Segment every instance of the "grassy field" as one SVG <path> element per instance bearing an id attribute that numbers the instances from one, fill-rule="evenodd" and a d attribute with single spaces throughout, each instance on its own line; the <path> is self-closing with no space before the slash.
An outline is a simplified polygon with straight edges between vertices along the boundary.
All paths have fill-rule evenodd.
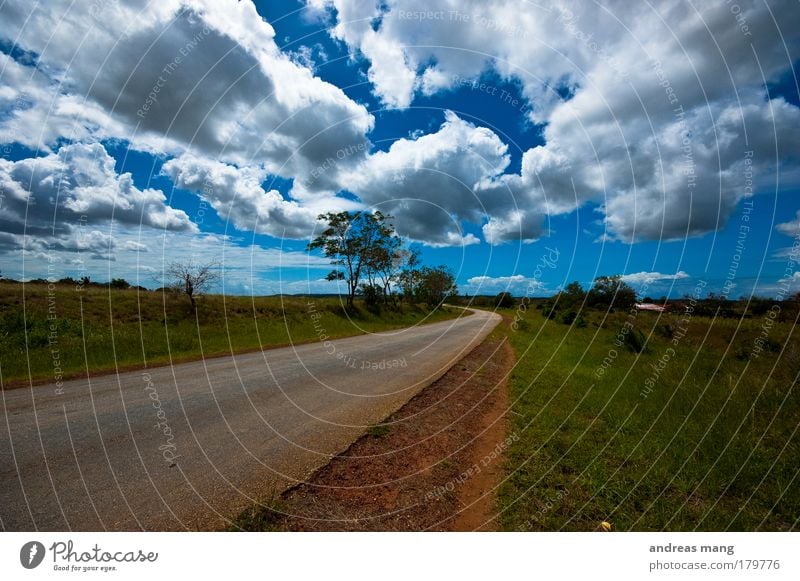
<path id="1" fill-rule="evenodd" d="M 497 496 L 504 530 L 595 530 L 602 521 L 609 521 L 615 530 L 786 530 L 797 526 L 800 513 L 800 442 L 797 431 L 800 420 L 800 397 L 796 384 L 800 367 L 800 344 L 791 322 L 774 323 L 760 355 L 753 350 L 765 317 L 741 320 L 695 317 L 682 321 L 683 314 L 627 313 L 592 313 L 570 325 L 547 319 L 538 311 L 530 310 L 508 335 L 518 359 L 510 384 L 513 422 L 510 429 L 520 437 L 507 452 L 508 476 Z M 647 341 L 641 354 L 627 345 L 636 345 L 626 335 Z"/>
<path id="2" fill-rule="evenodd" d="M 453 318 L 461 313 L 460 309 L 442 308 L 430 314 L 424 306 L 403 306 L 397 309 L 385 309 L 378 315 L 359 307 L 348 315 L 337 298 L 204 296 L 199 299 L 197 312 L 192 312 L 187 297 L 169 293 L 128 290 L 110 290 L 106 287 L 87 287 L 79 292 L 71 285 L 26 284 L 8 283 L 0 283 L 0 375 L 4 386 L 31 381 L 56 381 L 60 377 L 85 375 L 87 369 L 96 372 L 166 363 L 275 346 L 349 336 Z"/>

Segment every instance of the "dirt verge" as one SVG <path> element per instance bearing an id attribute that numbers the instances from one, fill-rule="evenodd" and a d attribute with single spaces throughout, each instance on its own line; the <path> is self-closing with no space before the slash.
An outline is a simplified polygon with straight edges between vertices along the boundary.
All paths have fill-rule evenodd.
<path id="1" fill-rule="evenodd" d="M 279 497 L 241 514 L 236 527 L 250 530 L 347 531 L 494 530 L 494 493 L 503 473 L 504 461 L 503 453 L 509 442 L 505 413 L 508 407 L 507 375 L 513 364 L 513 352 L 506 340 L 490 338 L 483 342 L 439 379 L 422 391 L 383 423 L 373 428 L 304 483 L 288 490 Z"/>

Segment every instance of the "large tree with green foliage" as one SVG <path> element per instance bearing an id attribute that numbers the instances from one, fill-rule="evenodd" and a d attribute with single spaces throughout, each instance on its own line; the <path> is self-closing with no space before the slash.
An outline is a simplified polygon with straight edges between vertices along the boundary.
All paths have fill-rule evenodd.
<path id="1" fill-rule="evenodd" d="M 380 235 L 371 248 L 366 249 L 366 271 L 370 287 L 377 289 L 382 297 L 384 303 L 388 303 L 390 297 L 392 293 L 392 285 L 398 281 L 399 274 L 405 255 L 402 240 L 395 234 L 392 225 L 384 224 L 381 228 Z M 384 218 L 388 220 L 389 216 Z"/>
<path id="2" fill-rule="evenodd" d="M 586 301 L 589 306 L 598 308 L 629 309 L 633 307 L 636 302 L 636 293 L 633 288 L 623 281 L 620 275 L 612 276 L 601 276 L 595 279 L 594 285 L 587 295 Z"/>
<path id="3" fill-rule="evenodd" d="M 419 280 L 415 292 L 415 296 L 423 302 L 427 303 L 429 307 L 434 308 L 457 294 L 457 287 L 455 283 L 455 278 L 446 266 L 439 266 L 437 267 L 423 267 L 419 272 Z"/>
<path id="4" fill-rule="evenodd" d="M 379 212 L 344 212 L 320 214 L 318 218 L 327 224 L 327 228 L 307 245 L 309 250 L 321 249 L 335 267 L 327 276 L 327 280 L 345 280 L 348 289 L 347 300 L 347 308 L 352 308 L 362 277 L 366 277 L 370 286 L 386 271 L 386 256 L 390 254 L 397 240 L 393 227 L 389 221 L 392 218 Z"/>
<path id="5" fill-rule="evenodd" d="M 573 281 L 566 286 L 563 290 L 558 293 L 557 300 L 558 306 L 564 308 L 575 308 L 579 309 L 583 304 L 586 298 L 587 293 L 586 292 L 578 281 Z"/>
<path id="6" fill-rule="evenodd" d="M 497 308 L 510 308 L 514 306 L 514 299 L 512 294 L 508 291 L 504 291 L 497 294 L 494 301 Z"/>
<path id="7" fill-rule="evenodd" d="M 421 265 L 420 253 L 417 249 L 409 248 L 401 250 L 399 255 L 401 263 L 400 271 L 398 275 L 398 282 L 402 290 L 404 300 L 410 303 L 415 302 L 415 293 L 418 285 L 420 273 L 420 263 Z"/>

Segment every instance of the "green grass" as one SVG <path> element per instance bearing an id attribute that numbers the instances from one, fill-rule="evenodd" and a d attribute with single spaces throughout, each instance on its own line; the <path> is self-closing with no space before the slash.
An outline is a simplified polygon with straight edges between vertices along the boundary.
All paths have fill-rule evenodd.
<path id="1" fill-rule="evenodd" d="M 286 512 L 286 507 L 279 495 L 273 493 L 242 512 L 234 519 L 226 529 L 231 532 L 248 531 L 254 531 L 271 532 L 279 530 L 279 526 Z"/>
<path id="2" fill-rule="evenodd" d="M 367 430 L 367 434 L 374 438 L 380 438 L 386 435 L 390 432 L 390 427 L 386 425 L 372 425 Z"/>
<path id="3" fill-rule="evenodd" d="M 520 435 L 507 454 L 508 477 L 498 495 L 502 526 L 509 530 L 594 530 L 601 521 L 610 521 L 616 530 L 789 530 L 800 516 L 800 443 L 797 432 L 800 410 L 796 381 L 800 370 L 800 345 L 790 323 L 777 323 L 770 332 L 771 348 L 755 359 L 749 355 L 764 318 L 718 320 L 696 317 L 690 320 L 686 336 L 675 341 L 680 316 L 639 313 L 634 326 L 647 339 L 641 354 L 615 339 L 628 314 L 613 314 L 603 322 L 602 313 L 588 313 L 585 329 L 546 319 L 538 312 L 529 310 L 519 331 L 507 330 L 518 359 L 510 383 L 513 406 L 511 430 Z M 645 383 L 671 346 L 674 350 L 649 393 Z M 596 373 L 606 357 L 604 372 Z"/>
<path id="4" fill-rule="evenodd" d="M 302 297 L 230 297 L 209 295 L 199 298 L 197 313 L 193 312 L 186 297 L 168 293 L 88 287 L 80 292 L 70 285 L 27 284 L 0 283 L 0 369 L 3 385 L 30 381 L 55 381 L 58 366 L 65 377 L 124 368 L 150 366 L 185 360 L 283 345 L 303 343 L 393 329 L 452 318 L 463 313 L 459 308 L 441 308 L 431 313 L 423 306 L 403 306 L 376 314 L 356 305 L 354 312 L 346 313 L 338 298 Z"/>

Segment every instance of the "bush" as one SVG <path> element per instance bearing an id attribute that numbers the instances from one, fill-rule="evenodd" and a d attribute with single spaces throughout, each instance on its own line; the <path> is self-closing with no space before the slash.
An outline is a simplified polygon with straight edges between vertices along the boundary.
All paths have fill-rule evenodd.
<path id="1" fill-rule="evenodd" d="M 514 306 L 514 300 L 512 295 L 508 292 L 502 292 L 495 296 L 495 306 L 498 308 L 510 308 Z"/>
<path id="2" fill-rule="evenodd" d="M 131 286 L 125 279 L 121 278 L 113 278 L 109 283 L 110 288 L 115 289 L 127 289 Z"/>
<path id="3" fill-rule="evenodd" d="M 606 309 L 611 308 L 617 310 L 627 310 L 633 307 L 636 301 L 636 293 L 629 285 L 622 280 L 621 276 L 616 275 L 614 276 L 602 276 L 595 279 L 594 285 L 587 295 L 587 304 L 597 309 Z"/>
<path id="4" fill-rule="evenodd" d="M 430 308 L 434 308 L 440 305 L 451 297 L 457 296 L 457 288 L 455 282 L 455 278 L 446 266 L 432 267 L 423 267 L 419 272 L 419 282 L 414 294 L 417 299 L 427 304 Z"/>
<path id="5" fill-rule="evenodd" d="M 383 297 L 382 291 L 380 287 L 376 285 L 362 284 L 361 287 L 361 293 L 363 297 L 366 308 L 373 313 L 379 313 L 381 304 Z"/>

